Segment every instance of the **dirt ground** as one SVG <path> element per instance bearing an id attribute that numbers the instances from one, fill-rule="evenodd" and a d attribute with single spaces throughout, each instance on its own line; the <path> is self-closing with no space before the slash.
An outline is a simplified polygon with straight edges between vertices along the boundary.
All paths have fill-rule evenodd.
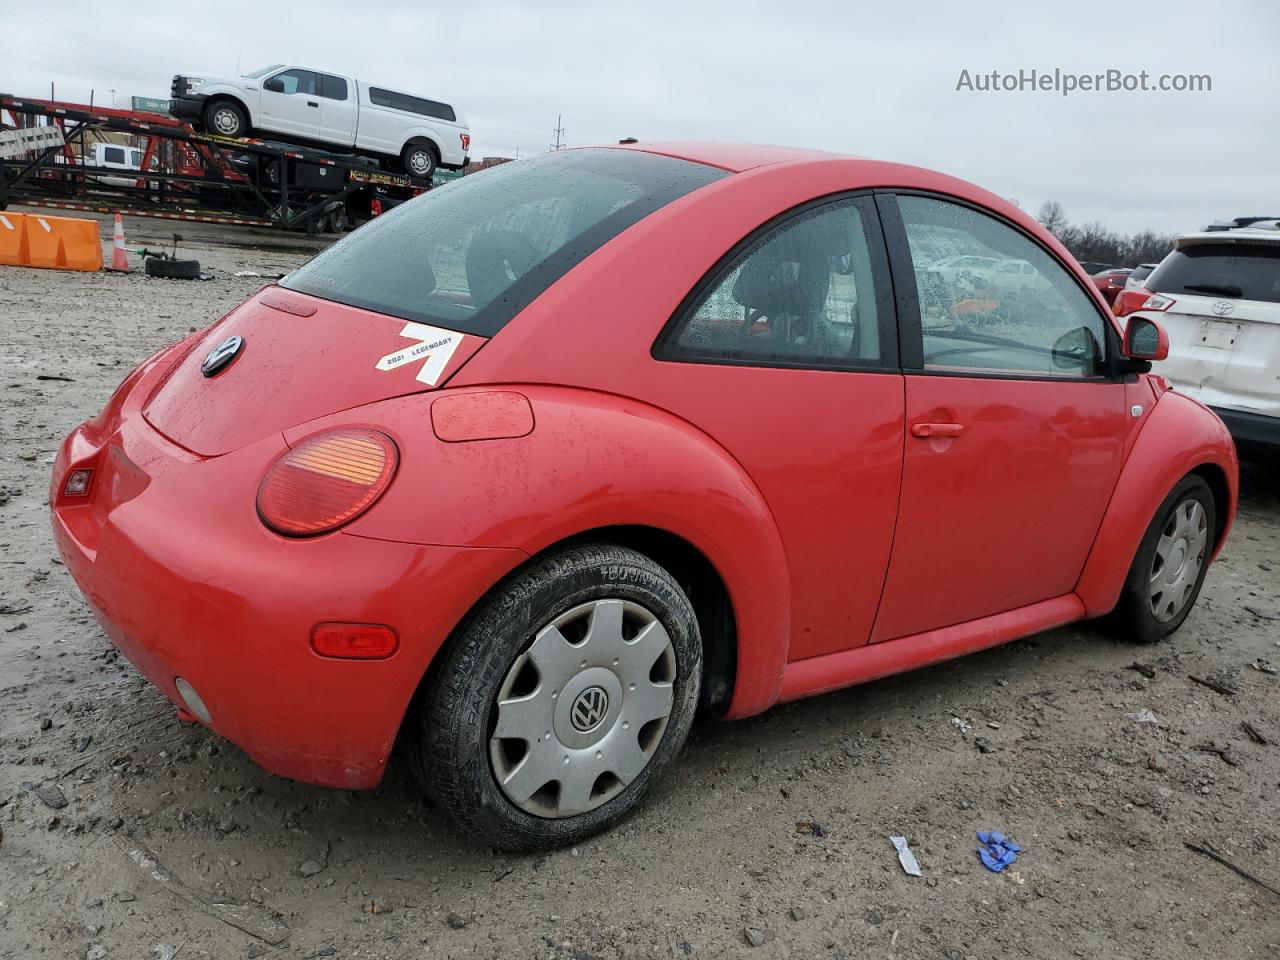
<path id="1" fill-rule="evenodd" d="M 44 504 L 51 460 L 63 435 L 98 410 L 131 367 L 160 346 L 211 322 L 266 281 L 231 276 L 238 269 L 273 275 L 293 269 L 322 241 L 224 228 L 129 222 L 130 246 L 167 239 L 176 228 L 214 277 L 201 283 L 0 268 L 0 958 L 382 958 L 417 957 L 666 958 L 739 956 L 863 958 L 1280 958 L 1280 896 L 1184 845 L 1194 842 L 1280 890 L 1280 677 L 1250 665 L 1280 664 L 1280 470 L 1248 466 L 1237 528 L 1188 622 L 1168 643 L 1148 649 L 1117 642 L 1085 623 L 937 667 L 793 705 L 738 724 L 700 723 L 676 769 L 623 827 L 574 849 L 533 857 L 499 856 L 470 844 L 419 799 L 399 759 L 378 791 L 355 793 L 296 784 L 261 773 L 237 748 L 177 719 L 174 709 L 110 648 L 56 557 Z M 1016 865 L 1001 875 L 983 869 L 974 851 L 976 830 L 1002 830 L 1025 848 Z M 888 837 L 909 837 L 924 876 L 905 876 Z M 1191 680 L 1192 674 L 1235 691 L 1226 695 Z"/>

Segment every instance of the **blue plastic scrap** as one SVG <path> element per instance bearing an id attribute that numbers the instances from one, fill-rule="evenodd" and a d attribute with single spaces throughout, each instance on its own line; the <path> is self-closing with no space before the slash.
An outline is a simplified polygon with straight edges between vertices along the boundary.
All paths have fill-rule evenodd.
<path id="1" fill-rule="evenodd" d="M 1016 861 L 1018 853 L 1022 851 L 1022 847 L 999 832 L 977 832 L 977 838 L 981 845 L 977 848 L 977 852 L 984 866 L 992 872 L 1001 872 L 1007 867 Z"/>

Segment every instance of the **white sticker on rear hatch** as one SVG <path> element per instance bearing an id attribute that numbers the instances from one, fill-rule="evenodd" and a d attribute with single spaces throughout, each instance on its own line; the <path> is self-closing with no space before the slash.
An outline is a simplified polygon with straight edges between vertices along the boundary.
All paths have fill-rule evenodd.
<path id="1" fill-rule="evenodd" d="M 378 371 L 389 371 L 419 361 L 423 364 L 416 377 L 418 381 L 434 386 L 446 368 L 451 357 L 464 338 L 463 334 L 409 321 L 401 331 L 401 336 L 419 341 L 417 344 L 383 357 L 375 364 Z"/>

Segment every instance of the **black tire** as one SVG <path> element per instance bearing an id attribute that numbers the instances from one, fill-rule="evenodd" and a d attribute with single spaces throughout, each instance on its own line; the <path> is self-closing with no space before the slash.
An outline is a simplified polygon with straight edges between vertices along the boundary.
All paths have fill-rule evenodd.
<path id="1" fill-rule="evenodd" d="M 400 161 L 403 172 L 415 178 L 427 180 L 431 179 L 438 165 L 439 161 L 435 148 L 431 144 L 424 142 L 411 142 L 402 149 Z"/>
<path id="2" fill-rule="evenodd" d="M 145 272 L 150 277 L 170 279 L 193 279 L 197 280 L 201 278 L 201 270 L 199 261 L 191 259 L 164 259 L 156 257 L 148 257 L 145 261 Z"/>
<path id="3" fill-rule="evenodd" d="M 340 235 L 346 232 L 349 226 L 349 219 L 347 210 L 345 204 L 340 204 L 329 213 L 326 219 L 326 231 Z"/>
<path id="4" fill-rule="evenodd" d="M 573 844 L 614 824 L 638 806 L 657 777 L 681 749 L 693 721 L 701 681 L 702 649 L 697 622 L 689 599 L 668 572 L 643 554 L 610 544 L 590 543 L 561 549 L 537 560 L 502 582 L 455 633 L 430 674 L 415 716 L 410 716 L 410 753 L 422 787 L 441 809 L 479 842 L 506 851 L 527 851 Z M 497 696 L 509 674 L 545 625 L 582 605 L 605 599 L 616 599 L 643 606 L 666 631 L 675 660 L 670 713 L 647 762 L 628 784 L 616 783 L 617 792 L 585 812 L 559 817 L 534 815 L 514 803 L 499 784 L 490 754 L 490 739 L 497 720 Z M 628 726 L 614 718 L 615 729 Z M 558 738 L 551 750 L 562 749 Z"/>
<path id="5" fill-rule="evenodd" d="M 237 139 L 247 136 L 249 130 L 248 119 L 244 109 L 233 101 L 224 99 L 210 101 L 205 107 L 202 116 L 202 122 L 205 132 L 213 135 Z"/>
<path id="6" fill-rule="evenodd" d="M 1160 505 L 1138 549 L 1128 575 L 1118 604 L 1110 619 L 1111 628 L 1118 636 L 1140 643 L 1153 643 L 1165 638 L 1178 629 L 1192 610 L 1199 595 L 1208 567 L 1216 536 L 1216 509 L 1212 492 L 1203 478 L 1190 474 L 1179 482 Z M 1157 557 L 1157 548 L 1164 534 L 1174 529 L 1177 511 L 1189 509 L 1194 512 L 1196 502 L 1203 511 L 1205 533 L 1203 549 L 1195 551 L 1201 556 L 1199 571 L 1190 590 L 1166 619 L 1158 619 L 1153 609 L 1154 600 L 1149 589 L 1159 563 L 1163 568 L 1163 561 Z"/>

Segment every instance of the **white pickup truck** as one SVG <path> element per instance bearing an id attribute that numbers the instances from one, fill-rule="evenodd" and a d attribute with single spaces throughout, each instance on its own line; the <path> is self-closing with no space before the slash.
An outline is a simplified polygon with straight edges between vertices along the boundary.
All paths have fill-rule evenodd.
<path id="1" fill-rule="evenodd" d="M 437 166 L 458 170 L 469 162 L 470 131 L 461 113 L 451 104 L 365 84 L 357 79 L 297 66 L 276 64 L 237 78 L 180 75 L 173 77 L 170 112 L 176 117 L 193 121 L 209 133 L 232 138 L 247 137 L 252 131 L 275 139 L 374 157 L 394 164 L 415 177 L 430 178 Z"/>

